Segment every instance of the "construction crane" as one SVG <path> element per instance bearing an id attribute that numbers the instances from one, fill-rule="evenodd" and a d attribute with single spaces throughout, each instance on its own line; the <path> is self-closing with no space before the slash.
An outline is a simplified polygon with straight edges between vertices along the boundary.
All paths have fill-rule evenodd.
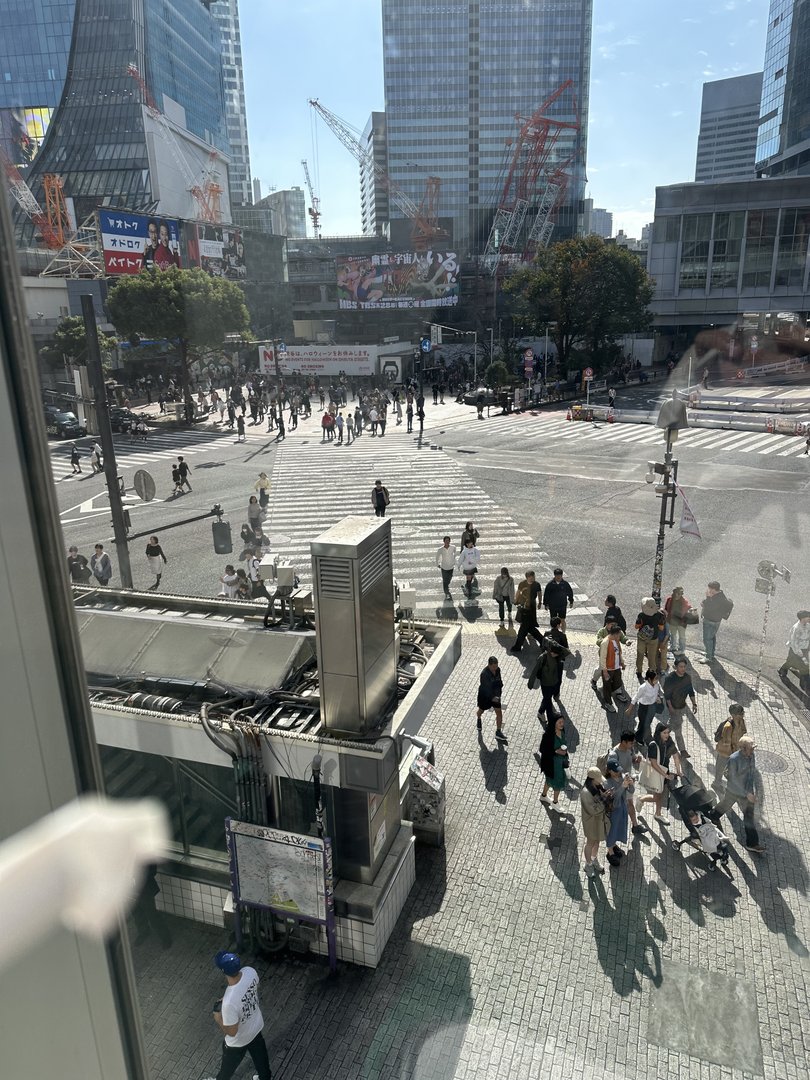
<path id="1" fill-rule="evenodd" d="M 56 250 L 64 245 L 66 236 L 73 231 L 62 188 L 62 178 L 56 174 L 48 173 L 43 176 L 43 187 L 45 196 L 46 208 L 44 213 L 17 167 L 0 147 L 0 162 L 6 175 L 11 193 L 22 210 L 35 226 L 44 243 L 49 249 Z"/>
<path id="2" fill-rule="evenodd" d="M 366 150 L 345 122 L 321 105 L 317 99 L 310 99 L 309 104 L 320 116 L 362 167 L 372 173 L 376 182 L 382 185 L 388 192 L 390 199 L 412 223 L 412 240 L 416 251 L 424 251 L 438 243 L 448 241 L 448 235 L 438 224 L 438 202 L 441 185 L 440 177 L 431 176 L 427 178 L 425 194 L 419 206 L 398 187 L 385 170 L 374 161 L 373 153 Z"/>
<path id="3" fill-rule="evenodd" d="M 143 102 L 150 116 L 154 120 L 178 167 L 188 186 L 188 190 L 197 203 L 200 211 L 200 220 L 210 223 L 218 223 L 222 221 L 220 198 L 223 188 L 215 181 L 214 166 L 218 161 L 217 151 L 211 151 L 206 167 L 201 178 L 195 176 L 178 143 L 177 137 L 164 113 L 160 110 L 150 92 L 143 77 L 135 64 L 131 62 L 127 68 L 127 73 L 139 85 L 143 98 Z"/>
<path id="4" fill-rule="evenodd" d="M 562 202 L 570 179 L 567 170 L 574 160 L 576 153 L 575 149 L 561 159 L 555 160 L 558 141 L 563 132 L 578 132 L 580 128 L 579 113 L 572 80 L 566 80 L 527 118 L 516 117 L 521 125 L 514 147 L 506 179 L 482 260 L 485 269 L 494 276 L 503 262 L 511 255 L 515 261 L 520 257 L 520 240 L 530 208 L 537 208 L 523 245 L 522 260 L 527 261 L 534 250 L 547 246 L 554 228 L 553 215 Z M 571 97 L 570 113 L 575 119 L 560 119 L 548 115 L 556 103 L 569 92 Z"/>
<path id="5" fill-rule="evenodd" d="M 311 203 L 308 212 L 311 220 L 314 233 L 316 239 L 321 239 L 321 228 L 320 221 L 321 217 L 320 206 L 320 201 L 314 192 L 306 158 L 301 160 Z"/>

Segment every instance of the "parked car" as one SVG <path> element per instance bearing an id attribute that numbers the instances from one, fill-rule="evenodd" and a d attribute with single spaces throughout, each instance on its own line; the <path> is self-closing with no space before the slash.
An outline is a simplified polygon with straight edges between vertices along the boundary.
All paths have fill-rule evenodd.
<path id="1" fill-rule="evenodd" d="M 87 430 L 79 421 L 75 413 L 64 411 L 59 411 L 53 414 L 46 415 L 46 429 L 48 435 L 64 439 L 74 439 L 86 436 Z"/>
<path id="2" fill-rule="evenodd" d="M 464 395 L 463 399 L 464 405 L 477 406 L 479 398 L 482 395 L 484 404 L 495 404 L 498 395 L 492 388 L 484 386 L 480 386 L 471 390 Z"/>
<path id="3" fill-rule="evenodd" d="M 119 433 L 128 431 L 133 422 L 137 422 L 143 418 L 131 410 L 124 407 L 114 406 L 109 409 L 112 430 Z"/>

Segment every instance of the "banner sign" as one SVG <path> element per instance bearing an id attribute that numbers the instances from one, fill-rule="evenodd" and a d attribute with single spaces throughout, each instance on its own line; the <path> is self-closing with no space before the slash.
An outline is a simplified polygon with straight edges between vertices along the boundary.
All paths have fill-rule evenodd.
<path id="1" fill-rule="evenodd" d="M 172 266 L 181 266 L 180 251 L 180 226 L 178 220 L 161 218 L 115 210 L 99 209 L 98 214 L 106 275 L 138 274 L 145 269 L 166 269 Z"/>
<path id="2" fill-rule="evenodd" d="M 377 355 L 377 346 L 344 346 L 322 345 L 288 346 L 283 352 L 280 348 L 274 351 L 273 345 L 259 346 L 259 369 L 263 374 L 276 375 L 276 358 L 280 375 L 297 373 L 333 377 L 342 372 L 348 375 L 371 376 L 376 375 Z"/>
<path id="3" fill-rule="evenodd" d="M 682 535 L 691 536 L 701 541 L 702 537 L 697 520 L 690 506 L 683 490 L 679 485 L 676 485 L 678 493 L 682 501 L 682 510 L 680 522 L 680 531 Z"/>
<path id="4" fill-rule="evenodd" d="M 423 253 L 406 252 L 344 257 L 336 259 L 338 307 L 347 310 L 373 310 L 425 308 L 457 305 L 459 298 L 459 262 L 455 252 L 427 251 Z"/>
<path id="5" fill-rule="evenodd" d="M 245 251 L 242 230 L 228 226 L 205 224 L 198 224 L 197 229 L 197 252 L 190 251 L 190 260 L 212 276 L 236 280 L 244 279 L 247 273 L 245 259 Z"/>

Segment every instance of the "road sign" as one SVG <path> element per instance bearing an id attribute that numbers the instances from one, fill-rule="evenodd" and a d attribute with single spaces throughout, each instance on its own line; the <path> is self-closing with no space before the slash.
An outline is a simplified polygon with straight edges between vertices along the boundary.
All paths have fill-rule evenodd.
<path id="1" fill-rule="evenodd" d="M 278 353 L 286 353 L 287 349 L 286 343 L 280 341 L 277 345 L 277 349 Z"/>
<path id="2" fill-rule="evenodd" d="M 432 343 L 431 338 L 426 336 L 421 338 L 420 343 L 420 348 L 423 353 L 430 353 L 432 349 Z"/>
<path id="3" fill-rule="evenodd" d="M 758 339 L 756 336 L 752 336 L 750 340 L 750 350 L 755 353 L 758 349 Z"/>
<path id="4" fill-rule="evenodd" d="M 144 502 L 149 502 L 154 499 L 156 489 L 154 480 L 150 473 L 144 470 L 137 470 L 134 475 L 133 484 L 137 493 Z"/>
<path id="5" fill-rule="evenodd" d="M 593 380 L 594 373 L 592 368 L 589 367 L 584 369 L 583 374 L 583 379 L 588 382 Z"/>
<path id="6" fill-rule="evenodd" d="M 533 363 L 534 355 L 532 348 L 525 348 L 523 355 L 524 361 L 532 361 Z"/>

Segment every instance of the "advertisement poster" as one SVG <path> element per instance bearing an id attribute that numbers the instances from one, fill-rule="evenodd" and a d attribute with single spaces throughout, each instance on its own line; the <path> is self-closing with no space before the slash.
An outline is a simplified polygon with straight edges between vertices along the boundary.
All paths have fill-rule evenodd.
<path id="1" fill-rule="evenodd" d="M 234 227 L 208 224 L 197 224 L 197 248 L 196 253 L 189 247 L 189 256 L 192 263 L 199 266 L 211 276 L 226 278 L 230 280 L 240 280 L 246 277 L 245 251 L 242 230 Z"/>
<path id="2" fill-rule="evenodd" d="M 278 372 L 283 375 L 296 373 L 321 376 L 327 378 L 336 376 L 342 372 L 348 375 L 363 376 L 376 375 L 377 348 L 373 346 L 306 345 L 302 346 L 289 346 L 278 352 Z M 272 345 L 259 346 L 259 368 L 262 373 L 272 376 L 276 374 L 276 356 Z"/>
<path id="3" fill-rule="evenodd" d="M 179 252 L 180 228 L 178 220 L 160 218 L 114 210 L 100 209 L 98 213 L 106 275 L 136 274 L 146 269 L 167 269 L 172 266 L 182 266 Z"/>
<path id="4" fill-rule="evenodd" d="M 375 310 L 427 308 L 457 305 L 459 297 L 459 265 L 456 252 L 428 251 L 424 253 L 410 252 L 363 256 L 349 256 L 336 259 L 338 307 L 347 310 Z"/>

